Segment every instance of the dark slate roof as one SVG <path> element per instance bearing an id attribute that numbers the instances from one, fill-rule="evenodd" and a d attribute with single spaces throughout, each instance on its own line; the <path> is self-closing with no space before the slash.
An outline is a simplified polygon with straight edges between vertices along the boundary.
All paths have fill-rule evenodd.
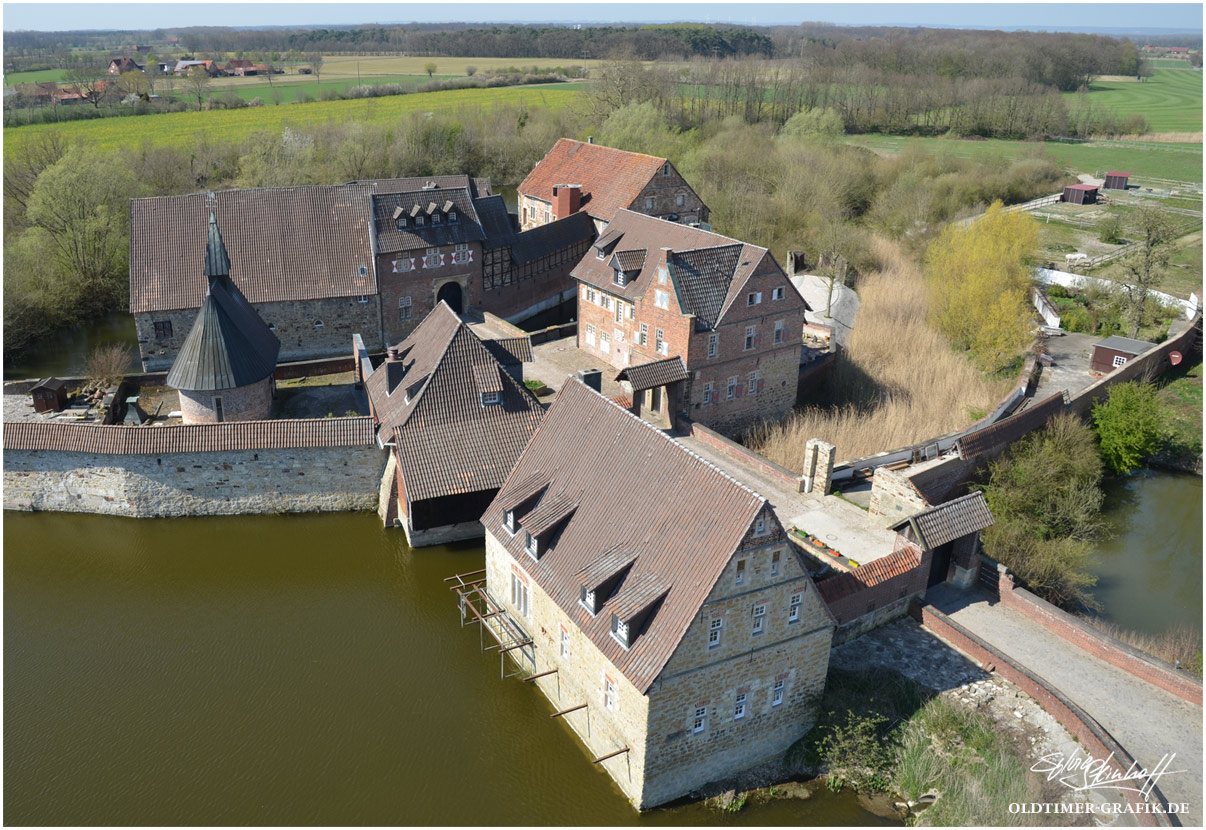
<path id="1" fill-rule="evenodd" d="M 617 267 L 624 272 L 640 271 L 644 264 L 647 252 L 643 249 L 634 250 L 617 251 L 613 258 L 613 266 Z"/>
<path id="2" fill-rule="evenodd" d="M 152 427 L 27 421 L 4 423 L 3 442 L 5 450 L 40 450 L 121 455 L 147 455 L 173 453 L 221 452 L 316 447 L 345 447 L 374 445 L 376 441 L 373 419 L 367 416 L 354 417 L 250 421 Z"/>
<path id="3" fill-rule="evenodd" d="M 53 377 L 49 377 L 42 380 L 34 386 L 30 388 L 31 392 L 38 389 L 47 389 L 57 391 L 66 387 L 66 381 Z"/>
<path id="4" fill-rule="evenodd" d="M 473 365 L 472 369 L 473 375 L 480 393 L 500 393 L 504 390 L 501 378 L 501 369 L 500 364 L 493 362 Z"/>
<path id="5" fill-rule="evenodd" d="M 377 236 L 378 252 L 385 253 L 480 241 L 486 238 L 468 188 L 442 189 L 428 191 L 413 191 L 376 195 L 372 199 L 374 220 Z M 432 225 L 429 217 L 422 227 L 415 227 L 412 220 L 404 229 L 398 229 L 394 215 L 399 208 L 408 216 L 414 216 L 416 211 L 427 217 L 432 206 L 443 214 L 450 203 L 458 215 L 457 223 L 449 223 L 446 219 L 437 225 Z"/>
<path id="6" fill-rule="evenodd" d="M 592 240 L 596 234 L 593 222 L 587 214 L 579 212 L 553 222 L 533 228 L 515 235 L 512 244 L 512 259 L 518 264 L 524 264 L 546 254 Z"/>
<path id="7" fill-rule="evenodd" d="M 532 441 L 482 519 L 487 529 L 619 671 L 643 694 L 665 666 L 765 503 L 764 499 L 650 425 L 573 379 L 564 384 Z M 513 538 L 503 527 L 504 505 L 515 503 L 516 490 L 536 491 L 547 481 L 543 499 L 567 499 L 579 504 L 549 549 L 535 562 L 523 549 L 524 534 L 518 531 Z M 629 604 L 626 586 L 642 587 L 657 584 L 666 588 L 665 598 L 627 651 L 610 634 L 610 613 Z M 613 597 L 603 599 L 598 615 L 592 618 L 579 602 L 583 575 L 614 567 L 619 549 L 636 558 Z M 601 473 L 599 458 L 624 458 Z"/>
<path id="8" fill-rule="evenodd" d="M 196 319 L 167 375 L 166 384 L 178 390 L 195 391 L 213 391 L 247 386 L 269 377 L 275 371 L 280 342 L 228 277 L 213 277 Z"/>
<path id="9" fill-rule="evenodd" d="M 1107 338 L 1096 344 L 1096 346 L 1133 355 L 1137 355 L 1142 353 L 1156 345 L 1148 342 L 1115 335 Z"/>
<path id="10" fill-rule="evenodd" d="M 383 440 L 394 441 L 408 500 L 413 502 L 447 495 L 494 489 L 501 486 L 544 415 L 543 408 L 523 385 L 500 368 L 500 364 L 466 324 L 442 301 L 401 344 L 404 372 L 391 394 L 385 364 L 365 380 Z M 502 389 L 502 404 L 482 406 L 479 383 L 486 366 L 494 371 L 489 380 Z"/>
<path id="11" fill-rule="evenodd" d="M 663 260 L 663 249 L 670 249 L 668 270 L 682 311 L 695 315 L 699 327 L 714 328 L 741 292 L 752 274 L 771 268 L 781 271 L 767 250 L 710 232 L 626 210 L 617 212 L 596 247 L 603 242 L 624 254 L 626 263 L 635 262 L 635 255 L 627 252 L 645 251 L 639 274 L 624 287 L 614 285 L 614 270 L 610 262 L 592 255 L 584 257 L 570 273 L 574 278 L 612 294 L 617 294 L 631 301 L 647 293 Z M 803 298 L 793 289 L 789 293 L 803 305 Z M 784 306 L 783 312 L 792 311 L 794 306 Z"/>
<path id="12" fill-rule="evenodd" d="M 686 369 L 680 355 L 643 364 L 629 367 L 622 370 L 617 377 L 616 381 L 627 380 L 632 384 L 633 391 L 637 392 L 689 379 L 690 375 Z"/>
<path id="13" fill-rule="evenodd" d="M 954 540 L 986 528 L 995 523 L 987 505 L 983 492 L 977 491 L 921 512 L 893 526 L 898 532 L 913 522 L 923 537 L 919 541 L 928 549 L 933 549 Z"/>
<path id="14" fill-rule="evenodd" d="M 504 200 L 501 194 L 487 197 L 475 199 L 474 205 L 478 215 L 481 228 L 485 236 L 483 246 L 487 249 L 492 249 L 512 244 L 516 235 Z"/>
<path id="15" fill-rule="evenodd" d="M 130 309 L 132 313 L 160 310 L 197 308 L 209 287 L 198 266 L 203 260 L 206 237 L 196 231 L 206 223 L 211 211 L 215 213 L 232 261 L 230 276 L 250 302 L 257 303 L 369 295 L 377 293 L 374 274 L 370 198 L 363 186 L 307 187 L 265 188 L 136 199 L 131 201 L 130 234 Z"/>
<path id="16" fill-rule="evenodd" d="M 209 225 L 204 268 L 202 273 L 207 277 L 217 276 L 230 277 L 230 261 L 214 214 L 211 210 L 209 218 Z"/>
<path id="17" fill-rule="evenodd" d="M 607 223 L 618 210 L 629 207 L 666 163 L 667 159 L 561 138 L 518 187 L 518 193 L 546 201 L 552 201 L 552 187 L 571 181 L 580 184 L 582 196 L 581 210 Z"/>
<path id="18" fill-rule="evenodd" d="M 350 183 L 367 186 L 373 194 L 385 194 L 424 190 L 469 188 L 473 198 L 492 196 L 490 178 L 472 178 L 465 174 L 449 175 L 419 176 L 359 181 Z"/>
<path id="19" fill-rule="evenodd" d="M 531 340 L 529 336 L 505 338 L 480 341 L 503 366 L 510 366 L 533 362 Z"/>

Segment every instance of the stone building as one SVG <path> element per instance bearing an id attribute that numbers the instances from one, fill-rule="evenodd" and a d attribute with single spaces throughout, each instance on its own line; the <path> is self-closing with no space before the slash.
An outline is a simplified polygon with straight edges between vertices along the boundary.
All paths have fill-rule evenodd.
<path id="1" fill-rule="evenodd" d="M 483 517 L 487 538 L 485 585 L 474 589 L 486 624 L 518 643 L 510 652 L 610 775 L 638 810 L 661 805 L 785 751 L 814 723 L 816 698 L 823 689 L 834 622 L 795 549 L 764 498 L 577 380 L 566 382 L 530 443 Z M 600 459 L 623 459 L 602 467 Z"/>
<path id="2" fill-rule="evenodd" d="M 489 182 L 462 175 L 364 181 L 342 185 L 245 189 L 131 200 L 130 298 L 144 371 L 168 369 L 192 324 L 208 286 L 192 265 L 202 257 L 202 242 L 193 231 L 212 211 L 218 218 L 233 260 L 231 279 L 280 339 L 282 361 L 292 361 L 344 355 L 352 335 L 359 333 L 375 352 L 405 337 L 441 298 L 517 320 L 570 298 L 574 287 L 568 273 L 595 236 L 589 222 L 579 217 L 536 232 L 517 233 L 500 197 L 490 195 Z"/>
<path id="3" fill-rule="evenodd" d="M 692 420 L 724 432 L 739 432 L 763 420 L 785 416 L 796 400 L 806 303 L 768 250 L 706 231 L 621 209 L 571 274 L 578 283 L 578 347 L 624 371 L 629 379 L 640 365 L 680 357 L 683 365 L 675 371 L 650 373 L 679 385 L 672 389 L 660 384 L 638 390 L 635 405 L 670 423 L 676 411 L 685 411 Z"/>
<path id="4" fill-rule="evenodd" d="M 559 140 L 519 186 L 520 227 L 524 230 L 561 219 L 580 211 L 591 217 L 600 234 L 618 210 L 627 209 L 687 225 L 709 222 L 709 212 L 706 205 L 667 159 L 620 150 L 564 138 Z"/>
<path id="5" fill-rule="evenodd" d="M 230 279 L 230 262 L 215 216 L 210 213 L 203 272 L 209 285 L 193 324 L 166 378 L 166 384 L 178 391 L 183 422 L 189 424 L 258 420 L 269 417 L 272 402 L 273 378 L 281 343 Z"/>
<path id="6" fill-rule="evenodd" d="M 545 410 L 522 383 L 522 361 L 532 359 L 527 338 L 484 342 L 442 301 L 364 380 L 381 443 L 391 451 L 383 487 L 388 501 L 384 518 L 402 524 L 411 547 L 482 537 L 480 519 L 539 424 Z"/>

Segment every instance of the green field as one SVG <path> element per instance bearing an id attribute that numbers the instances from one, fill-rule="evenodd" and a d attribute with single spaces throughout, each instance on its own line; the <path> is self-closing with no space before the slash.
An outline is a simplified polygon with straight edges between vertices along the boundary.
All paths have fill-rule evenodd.
<path id="1" fill-rule="evenodd" d="M 208 111 L 105 118 L 4 128 L 4 142 L 8 150 L 45 133 L 56 131 L 69 140 L 77 137 L 103 150 L 137 146 L 146 141 L 156 144 L 177 144 L 191 139 L 198 133 L 235 140 L 261 130 L 280 130 L 285 126 L 349 120 L 378 123 L 388 122 L 415 112 L 449 112 L 463 106 L 476 107 L 512 104 L 559 109 L 575 102 L 579 94 L 575 84 L 556 84 L 490 89 L 455 90 L 365 99 Z"/>
<path id="2" fill-rule="evenodd" d="M 1177 143 L 1103 142 L 1076 144 L 1053 142 L 1027 142 L 992 139 L 976 140 L 890 136 L 866 134 L 847 137 L 847 142 L 866 147 L 882 154 L 897 154 L 907 145 L 920 145 L 929 153 L 975 159 L 996 155 L 1013 160 L 1045 151 L 1076 173 L 1101 174 L 1108 170 L 1127 170 L 1138 178 L 1147 177 L 1196 182 L 1202 182 L 1202 144 Z"/>
<path id="3" fill-rule="evenodd" d="M 22 84 L 48 82 L 62 82 L 66 80 L 68 70 L 60 69 L 50 69 L 37 71 L 13 73 L 4 75 L 4 88 L 11 88 L 17 84 Z"/>
<path id="4" fill-rule="evenodd" d="M 1201 73 L 1161 69 L 1145 82 L 1141 83 L 1132 78 L 1125 80 L 1095 81 L 1090 87 L 1090 100 L 1094 107 L 1112 110 L 1120 115 L 1140 114 L 1146 117 L 1151 132 L 1202 132 L 1203 83 Z M 1077 93 L 1065 93 L 1065 100 L 1070 109 L 1074 106 Z"/>
<path id="5" fill-rule="evenodd" d="M 284 83 L 278 78 L 271 87 L 266 81 L 251 82 L 232 87 L 246 102 L 260 97 L 265 104 L 272 104 L 274 91 L 280 90 L 282 103 L 293 103 L 303 95 L 308 95 L 316 101 L 323 90 L 336 90 L 343 92 L 359 85 L 397 84 L 412 92 L 429 82 L 466 77 L 461 75 L 447 76 L 436 75 L 429 77 L 425 75 L 362 76 L 359 82 L 354 78 L 328 81 L 324 78 L 321 82 L 310 78 L 302 81 L 292 80 Z M 582 83 L 562 83 L 563 84 L 540 85 L 558 89 L 581 89 Z M 219 94 L 227 89 L 215 84 L 208 96 Z M 175 93 L 179 95 L 183 92 L 178 88 Z"/>
<path id="6" fill-rule="evenodd" d="M 1188 59 L 1162 58 L 1154 58 L 1147 61 L 1152 68 L 1182 69 L 1189 70 L 1193 69 Z"/>

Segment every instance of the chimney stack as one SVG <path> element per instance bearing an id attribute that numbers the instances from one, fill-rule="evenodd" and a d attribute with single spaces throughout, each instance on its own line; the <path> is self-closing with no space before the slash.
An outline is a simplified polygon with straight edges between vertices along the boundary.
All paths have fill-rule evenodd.
<path id="1" fill-rule="evenodd" d="M 583 383 L 595 391 L 601 393 L 601 383 L 602 371 L 596 368 L 594 369 L 586 369 L 578 371 L 578 379 Z"/>
<path id="2" fill-rule="evenodd" d="M 553 214 L 555 219 L 563 219 L 578 211 L 581 205 L 581 186 L 577 184 L 559 184 L 553 186 Z"/>
<path id="3" fill-rule="evenodd" d="M 593 136 L 588 136 L 587 143 L 593 145 Z"/>
<path id="4" fill-rule="evenodd" d="M 397 388 L 405 374 L 405 367 L 400 358 L 400 349 L 396 346 L 390 346 L 387 350 L 387 357 L 386 362 L 383 368 L 386 372 L 387 386 L 387 395 L 390 395 Z"/>

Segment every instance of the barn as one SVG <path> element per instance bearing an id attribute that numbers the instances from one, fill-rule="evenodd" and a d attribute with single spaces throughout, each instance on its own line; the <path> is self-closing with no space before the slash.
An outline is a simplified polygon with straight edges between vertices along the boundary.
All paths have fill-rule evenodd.
<path id="1" fill-rule="evenodd" d="M 1106 374 L 1126 364 L 1129 360 L 1151 348 L 1154 344 L 1147 342 L 1119 336 L 1112 336 L 1094 345 L 1090 368 L 1092 372 Z"/>
<path id="2" fill-rule="evenodd" d="M 1098 190 L 1098 186 L 1083 184 L 1075 184 L 1066 186 L 1061 197 L 1062 202 L 1081 205 L 1088 205 L 1095 204 Z"/>
<path id="3" fill-rule="evenodd" d="M 1126 190 L 1128 187 L 1128 180 L 1131 175 L 1129 172 L 1107 172 L 1105 175 L 1104 189 Z"/>

